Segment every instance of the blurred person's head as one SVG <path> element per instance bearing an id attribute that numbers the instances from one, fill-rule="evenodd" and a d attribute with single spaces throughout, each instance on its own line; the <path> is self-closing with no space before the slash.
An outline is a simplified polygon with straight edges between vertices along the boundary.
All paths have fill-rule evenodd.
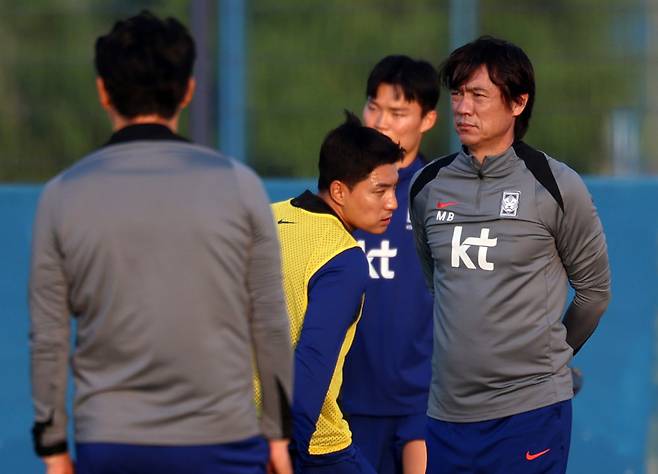
<path id="1" fill-rule="evenodd" d="M 398 179 L 397 166 L 404 155 L 403 150 L 389 138 L 374 129 L 362 125 L 357 117 L 347 111 L 345 122 L 328 133 L 321 146 L 319 158 L 319 171 L 318 188 L 320 196 L 337 214 L 349 230 L 361 229 L 373 233 L 381 233 L 385 231 L 397 206 L 395 187 Z"/>
<path id="2" fill-rule="evenodd" d="M 367 101 L 363 111 L 363 119 L 365 125 L 376 129 L 390 138 L 405 150 L 405 156 L 401 166 L 405 167 L 410 164 L 418 154 L 423 134 L 434 126 L 437 116 L 435 109 L 440 93 L 438 74 L 432 65 L 422 60 L 415 60 L 405 55 L 392 55 L 384 58 L 375 65 L 367 79 L 366 94 Z"/>
<path id="3" fill-rule="evenodd" d="M 195 43 L 187 29 L 175 18 L 160 19 L 148 11 L 143 11 L 138 15 L 116 22 L 110 32 L 97 38 L 95 46 L 95 64 L 97 75 L 97 83 L 101 104 L 112 113 L 118 114 L 123 121 L 141 121 L 140 118 L 160 119 L 165 122 L 175 120 L 180 112 L 190 102 L 194 89 L 194 81 L 192 77 L 193 66 L 195 59 Z"/>
<path id="4" fill-rule="evenodd" d="M 535 84 L 533 66 L 523 50 L 510 42 L 488 36 L 484 36 L 453 51 L 440 67 L 440 78 L 443 85 L 451 91 L 451 105 L 455 128 L 463 144 L 478 158 L 503 152 L 516 140 L 522 139 L 528 128 L 535 97 Z"/>

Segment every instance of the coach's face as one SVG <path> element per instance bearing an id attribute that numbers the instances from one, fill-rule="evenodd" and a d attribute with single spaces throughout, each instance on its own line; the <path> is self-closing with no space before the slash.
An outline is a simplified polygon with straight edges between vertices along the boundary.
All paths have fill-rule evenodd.
<path id="1" fill-rule="evenodd" d="M 497 85 L 492 82 L 486 66 L 482 65 L 473 74 L 469 79 L 458 88 L 451 91 L 451 105 L 455 129 L 461 141 L 480 161 L 486 156 L 496 155 L 504 152 L 514 142 L 514 126 L 516 118 L 523 112 L 527 99 L 527 94 L 521 95 L 517 101 L 512 101 L 508 104 Z"/>
<path id="2" fill-rule="evenodd" d="M 393 212 L 397 207 L 397 202 L 395 194 L 395 189 L 398 179 L 397 166 L 393 164 L 385 164 L 377 167 L 363 180 L 351 187 L 344 186 L 343 204 L 342 209 L 344 221 L 351 230 L 358 229 L 377 234 L 383 233 L 390 223 Z"/>

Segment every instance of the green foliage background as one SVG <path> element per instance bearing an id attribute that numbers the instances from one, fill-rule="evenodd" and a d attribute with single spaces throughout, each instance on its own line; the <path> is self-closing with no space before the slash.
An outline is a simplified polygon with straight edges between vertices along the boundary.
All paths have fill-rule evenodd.
<path id="1" fill-rule="evenodd" d="M 448 0 L 254 0 L 247 3 L 247 98 L 248 110 L 247 161 L 263 176 L 315 176 L 318 145 L 327 131 L 341 121 L 343 108 L 360 112 L 365 100 L 365 80 L 371 67 L 385 54 L 402 53 L 424 58 L 436 65 L 449 53 Z M 641 124 L 642 168 L 650 171 L 656 168 L 650 145 L 653 96 L 648 86 L 651 58 L 649 2 L 641 0 L 483 0 L 479 1 L 479 32 L 507 38 L 525 48 L 536 69 L 538 95 L 527 141 L 585 173 L 610 173 L 612 168 L 610 117 L 613 110 L 630 110 Z M 38 182 L 49 178 L 107 140 L 111 129 L 96 100 L 92 60 L 94 39 L 109 30 L 114 21 L 148 7 L 161 16 L 175 15 L 189 25 L 191 2 L 180 0 L 32 0 L 28 2 L 0 0 L 0 182 Z M 423 149 L 428 158 L 449 152 L 451 129 L 445 91 L 441 100 L 439 125 L 427 135 Z M 209 2 L 214 10 L 208 19 L 213 43 L 217 32 L 215 2 Z M 216 103 L 216 85 L 204 99 Z M 190 136 L 189 122 L 184 118 L 181 132 Z M 218 128 L 214 116 L 209 130 Z"/>

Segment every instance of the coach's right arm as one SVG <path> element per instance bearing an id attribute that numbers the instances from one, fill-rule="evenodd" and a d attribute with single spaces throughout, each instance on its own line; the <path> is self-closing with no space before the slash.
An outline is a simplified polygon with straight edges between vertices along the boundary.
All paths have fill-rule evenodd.
<path id="1" fill-rule="evenodd" d="M 429 180 L 428 173 L 432 173 L 431 166 L 427 166 L 415 173 L 410 184 L 409 199 L 409 207 L 408 211 L 413 233 L 415 246 L 419 259 L 426 284 L 431 294 L 434 295 L 434 285 L 433 278 L 434 262 L 428 242 L 426 232 L 424 221 L 424 215 L 428 191 L 424 190 L 425 186 Z"/>

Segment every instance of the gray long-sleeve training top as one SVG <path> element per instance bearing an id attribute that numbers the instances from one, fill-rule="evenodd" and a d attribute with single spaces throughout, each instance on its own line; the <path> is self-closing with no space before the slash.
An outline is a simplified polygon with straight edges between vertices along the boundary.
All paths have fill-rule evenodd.
<path id="1" fill-rule="evenodd" d="M 572 398 L 573 392 L 568 362 L 594 330 L 610 298 L 610 279 L 606 244 L 601 224 L 587 189 L 578 175 L 568 167 L 521 142 L 517 142 L 502 155 L 487 157 L 481 165 L 465 151 L 434 161 L 416 174 L 410 193 L 410 212 L 417 248 L 428 284 L 434 295 L 434 332 L 433 371 L 428 414 L 436 419 L 458 422 L 484 421 L 524 412 Z M 569 282 L 575 291 L 575 297 L 564 315 Z"/>
<path id="2" fill-rule="evenodd" d="M 40 455 L 66 450 L 65 396 L 70 347 L 70 314 L 76 319 L 77 328 L 71 363 L 75 382 L 74 420 L 76 441 L 161 445 L 197 445 L 238 441 L 261 433 L 270 438 L 282 437 L 287 428 L 291 386 L 292 357 L 287 318 L 282 290 L 279 247 L 269 203 L 259 178 L 245 166 L 210 149 L 185 142 L 160 125 L 136 125 L 118 131 L 108 145 L 91 154 L 49 182 L 42 193 L 34 228 L 30 284 L 32 390 L 35 409 L 35 446 Z M 260 420 L 253 402 L 252 367 L 257 366 L 263 388 L 263 411 Z"/>

